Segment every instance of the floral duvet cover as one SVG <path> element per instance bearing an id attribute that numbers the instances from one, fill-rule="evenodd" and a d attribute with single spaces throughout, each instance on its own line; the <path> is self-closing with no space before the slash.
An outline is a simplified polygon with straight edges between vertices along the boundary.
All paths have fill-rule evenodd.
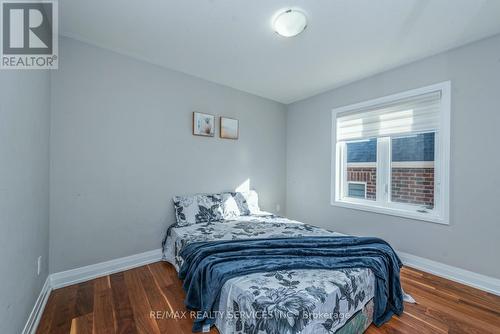
<path id="1" fill-rule="evenodd" d="M 218 314 L 213 315 L 216 319 L 216 325 L 221 334 L 239 333 L 252 334 L 284 334 L 359 333 L 364 331 L 371 322 L 371 307 L 375 281 L 371 270 L 363 268 L 357 269 L 325 270 L 290 270 L 250 274 L 228 280 L 222 288 Z M 179 255 L 180 250 L 189 243 L 200 241 L 263 238 L 341 235 L 321 228 L 266 213 L 258 215 L 242 216 L 234 220 L 228 220 L 171 228 L 164 242 L 164 259 L 174 265 L 178 271 L 182 263 L 182 259 Z"/>

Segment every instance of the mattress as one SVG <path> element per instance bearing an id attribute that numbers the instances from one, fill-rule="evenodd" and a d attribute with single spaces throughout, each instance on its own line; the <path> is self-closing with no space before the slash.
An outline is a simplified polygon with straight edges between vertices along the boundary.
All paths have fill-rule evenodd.
<path id="1" fill-rule="evenodd" d="M 370 325 L 372 315 L 375 279 L 371 270 L 363 268 L 334 270 L 292 270 L 258 273 L 242 276 L 228 280 L 222 288 L 216 320 L 216 326 L 221 334 L 240 333 L 296 334 L 323 333 L 361 333 Z M 171 228 L 164 242 L 164 259 L 172 264 L 178 271 L 183 262 L 179 254 L 180 250 L 186 245 L 193 242 L 205 241 L 265 238 L 337 235 L 341 234 L 271 214 L 264 213 L 259 215 L 241 216 L 236 219 Z"/>

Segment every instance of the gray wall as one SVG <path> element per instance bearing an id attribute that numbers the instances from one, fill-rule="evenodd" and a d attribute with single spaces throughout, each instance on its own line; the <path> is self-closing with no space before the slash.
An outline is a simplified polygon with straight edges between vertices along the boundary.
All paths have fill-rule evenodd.
<path id="1" fill-rule="evenodd" d="M 274 102 L 78 42 L 64 37 L 60 45 L 60 67 L 52 76 L 51 159 L 51 217 L 50 272 L 56 272 L 159 248 L 167 226 L 175 221 L 171 197 L 178 194 L 232 190 L 248 179 L 252 187 L 259 192 L 263 209 L 272 210 L 279 204 L 285 209 L 286 132 L 286 106 Z M 192 136 L 192 113 L 196 111 L 237 118 L 240 122 L 240 140 L 231 140 Z"/>
<path id="2" fill-rule="evenodd" d="M 379 236 L 390 242 L 395 248 L 412 254 L 494 277 L 500 278 L 500 268 L 498 264 L 500 228 L 499 210 L 500 188 L 500 153 L 498 136 L 500 121 L 500 35 L 461 48 L 398 68 L 314 97 L 289 105 L 287 117 L 287 210 L 288 216 L 346 233 Z M 451 143 L 451 224 L 447 226 L 343 208 L 330 206 L 331 112 L 332 108 L 354 103 L 439 82 L 452 80 Z"/>
<path id="3" fill-rule="evenodd" d="M 0 333 L 20 333 L 24 326 L 48 274 L 49 226 L 49 126 L 50 104 L 50 79 L 48 71 L 1 70 L 0 75 L 0 244 L 1 249 L 0 278 Z M 41 274 L 37 276 L 37 256 L 43 256 L 43 264 Z"/>

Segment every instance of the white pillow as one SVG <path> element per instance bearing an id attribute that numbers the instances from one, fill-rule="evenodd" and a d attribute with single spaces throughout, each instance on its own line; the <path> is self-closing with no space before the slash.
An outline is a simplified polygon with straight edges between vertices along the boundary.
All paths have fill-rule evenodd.
<path id="1" fill-rule="evenodd" d="M 242 193 L 246 200 L 250 214 L 257 214 L 261 212 L 258 202 L 258 195 L 256 191 L 252 190 L 248 191 L 250 192 Z"/>
<path id="2" fill-rule="evenodd" d="M 221 194 L 222 200 L 221 206 L 223 219 L 231 219 L 240 216 L 244 216 L 256 214 L 259 214 L 261 211 L 258 204 L 258 195 L 256 191 L 252 190 L 247 192 L 233 192 L 225 193 Z"/>

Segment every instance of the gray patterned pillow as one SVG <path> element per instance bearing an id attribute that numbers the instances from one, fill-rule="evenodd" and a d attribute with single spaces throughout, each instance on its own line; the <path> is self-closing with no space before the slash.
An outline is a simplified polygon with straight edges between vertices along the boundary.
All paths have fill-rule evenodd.
<path id="1" fill-rule="evenodd" d="M 240 206 L 233 195 L 234 193 L 222 193 L 221 195 L 222 199 L 221 206 L 223 219 L 232 219 L 241 216 L 242 214 L 240 207 Z"/>
<path id="2" fill-rule="evenodd" d="M 222 219 L 221 198 L 221 194 L 194 194 L 196 195 L 180 196 L 174 196 L 173 199 L 175 212 L 178 226 L 186 226 L 195 224 L 221 220 Z"/>

